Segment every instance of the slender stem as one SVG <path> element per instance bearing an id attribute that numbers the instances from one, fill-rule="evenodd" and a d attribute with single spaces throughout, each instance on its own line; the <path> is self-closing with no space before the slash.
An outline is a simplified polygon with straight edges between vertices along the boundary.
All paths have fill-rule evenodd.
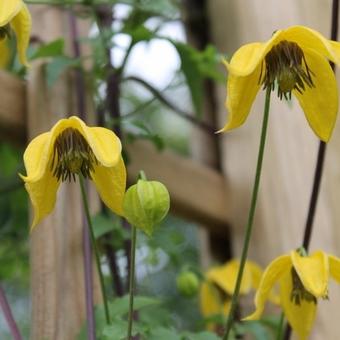
<path id="1" fill-rule="evenodd" d="M 276 340 L 281 340 L 283 335 L 284 323 L 284 314 L 285 313 L 281 312 L 279 323 L 279 327 L 278 328 Z"/>
<path id="2" fill-rule="evenodd" d="M 22 338 L 19 330 L 15 320 L 12 313 L 10 306 L 8 302 L 4 291 L 2 287 L 0 285 L 0 304 L 2 311 L 3 309 L 4 316 L 6 320 L 10 330 L 12 336 L 14 340 L 21 340 Z"/>
<path id="3" fill-rule="evenodd" d="M 308 252 L 310 242 L 312 234 L 313 229 L 313 225 L 315 214 L 319 193 L 320 186 L 323 172 L 323 168 L 325 156 L 326 148 L 326 143 L 320 140 L 319 146 L 316 165 L 314 174 L 314 178 L 312 190 L 307 217 L 306 221 L 304 234 L 303 239 L 303 245 L 304 249 Z M 332 5 L 331 36 L 331 40 L 337 40 L 338 33 L 339 9 L 339 0 L 333 0 Z M 291 326 L 287 323 L 284 336 L 284 340 L 289 340 L 291 335 Z M 335 74 L 335 65 L 332 63 L 330 63 L 332 68 Z"/>
<path id="4" fill-rule="evenodd" d="M 251 202 L 246 229 L 245 238 L 242 251 L 239 270 L 237 278 L 234 292 L 232 298 L 230 312 L 227 320 L 225 333 L 222 340 L 227 340 L 234 321 L 234 317 L 236 310 L 238 302 L 238 297 L 240 289 L 244 268 L 246 261 L 252 230 L 255 211 L 258 193 L 261 174 L 263 158 L 264 153 L 267 130 L 269 114 L 270 102 L 270 97 L 271 91 L 269 87 L 266 91 L 266 93 L 264 110 L 261 137 L 259 147 L 258 155 L 255 178 L 252 194 Z"/>
<path id="5" fill-rule="evenodd" d="M 93 279 L 92 258 L 91 243 L 89 233 L 89 229 L 86 218 L 83 213 L 82 219 L 83 217 L 83 231 L 82 235 L 83 239 L 84 264 L 85 293 L 86 312 L 87 324 L 87 336 L 88 340 L 95 340 L 96 336 L 96 328 L 94 312 L 93 303 Z"/>
<path id="6" fill-rule="evenodd" d="M 101 268 L 100 257 L 95 238 L 91 219 L 90 214 L 87 198 L 85 188 L 84 181 L 82 177 L 78 175 L 80 185 L 82 198 L 85 212 L 89 228 L 91 240 L 95 255 L 96 263 L 99 275 L 100 282 L 102 293 L 104 304 L 106 320 L 107 324 L 110 324 L 110 319 L 107 296 L 105 289 L 103 272 L 102 272 Z"/>
<path id="7" fill-rule="evenodd" d="M 131 243 L 131 252 L 130 259 L 131 263 L 130 265 L 129 286 L 129 293 L 130 297 L 129 302 L 128 326 L 128 334 L 127 339 L 130 340 L 132 339 L 132 335 L 133 313 L 133 305 L 134 297 L 135 275 L 135 261 L 136 239 L 136 227 L 132 226 L 131 225 L 132 230 Z"/>

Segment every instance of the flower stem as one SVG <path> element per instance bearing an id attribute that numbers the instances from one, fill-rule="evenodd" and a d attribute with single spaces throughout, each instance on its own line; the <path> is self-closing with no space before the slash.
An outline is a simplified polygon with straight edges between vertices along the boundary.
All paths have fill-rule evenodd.
<path id="1" fill-rule="evenodd" d="M 3 309 L 4 316 L 6 320 L 10 330 L 12 336 L 14 340 L 21 340 L 22 338 L 19 330 L 12 313 L 10 306 L 8 302 L 4 291 L 2 287 L 0 285 L 0 304 L 2 311 Z"/>
<path id="2" fill-rule="evenodd" d="M 102 272 L 101 268 L 100 257 L 95 238 L 91 219 L 90 214 L 86 193 L 83 177 L 82 176 L 78 176 L 81 190 L 82 199 L 86 217 L 88 223 L 90 234 L 90 236 L 95 255 L 96 263 L 99 275 L 100 282 L 102 293 L 104 305 L 106 320 L 107 324 L 110 324 L 110 317 L 108 305 L 108 301 L 105 289 L 103 272 Z"/>
<path id="3" fill-rule="evenodd" d="M 326 143 L 320 140 L 319 146 L 316 166 L 315 168 L 313 186 L 310 201 L 307 217 L 303 239 L 303 248 L 308 252 L 310 242 L 313 229 L 313 225 L 316 208 L 321 180 L 322 178 L 324 161 L 326 149 Z M 332 5 L 331 35 L 330 39 L 336 41 L 338 34 L 339 8 L 339 0 L 333 0 Z M 291 328 L 289 324 L 287 324 L 284 336 L 284 340 L 289 340 L 291 335 Z M 335 67 L 334 63 L 330 63 L 332 68 L 335 74 Z"/>
<path id="4" fill-rule="evenodd" d="M 284 323 L 284 314 L 285 313 L 281 312 L 278 328 L 276 340 L 281 340 L 283 335 Z"/>
<path id="5" fill-rule="evenodd" d="M 131 253 L 130 258 L 131 264 L 130 264 L 129 285 L 129 297 L 130 295 L 129 304 L 128 325 L 128 334 L 127 339 L 130 340 L 132 339 L 132 335 L 133 313 L 134 292 L 135 282 L 135 261 L 136 239 L 136 228 L 137 227 L 131 226 L 132 230 L 131 243 Z"/>
<path id="6" fill-rule="evenodd" d="M 238 299 L 244 268 L 246 262 L 248 251 L 252 230 L 255 211 L 258 193 L 261 174 L 264 151 L 266 138 L 269 114 L 270 102 L 270 96 L 271 92 L 270 88 L 267 88 L 266 93 L 264 110 L 262 128 L 261 136 L 258 154 L 255 178 L 252 194 L 251 202 L 246 229 L 245 237 L 240 261 L 240 265 L 235 287 L 234 292 L 232 298 L 230 312 L 227 320 L 225 333 L 222 340 L 227 340 L 234 321 L 234 317 L 238 303 Z"/>

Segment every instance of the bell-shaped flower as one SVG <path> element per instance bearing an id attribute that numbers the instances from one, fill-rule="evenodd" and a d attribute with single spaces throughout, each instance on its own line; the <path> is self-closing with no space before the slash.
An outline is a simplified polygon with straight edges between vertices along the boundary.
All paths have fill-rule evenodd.
<path id="1" fill-rule="evenodd" d="M 219 315 L 226 316 L 229 312 L 231 304 L 231 296 L 233 294 L 239 269 L 239 260 L 234 259 L 221 266 L 218 266 L 211 269 L 206 273 L 204 282 L 202 282 L 200 290 L 200 307 L 202 315 L 207 318 Z M 255 263 L 248 260 L 245 265 L 240 290 L 240 294 L 245 295 L 249 293 L 252 289 L 256 289 L 259 287 L 260 279 L 262 275 L 262 269 Z M 208 322 L 208 329 L 215 329 L 215 323 Z"/>
<path id="2" fill-rule="evenodd" d="M 31 17 L 27 7 L 22 0 L 4 0 L 0 2 L 0 53 L 2 53 L 3 49 L 7 47 L 2 43 L 11 36 L 11 30 L 13 30 L 16 36 L 17 46 L 20 61 L 23 65 L 27 65 L 26 52 L 29 42 L 30 35 L 31 29 Z"/>
<path id="3" fill-rule="evenodd" d="M 32 224 L 32 229 L 47 215 L 52 212 L 55 205 L 57 191 L 61 182 L 75 180 L 78 175 L 92 179 L 103 202 L 114 212 L 119 215 L 123 215 L 123 201 L 126 184 L 126 170 L 121 154 L 121 143 L 119 139 L 111 130 L 101 127 L 89 127 L 80 119 L 74 116 L 67 119 L 60 119 L 49 132 L 42 133 L 30 142 L 24 153 L 24 160 L 27 176 L 21 176 L 24 181 L 34 209 L 34 218 Z"/>
<path id="4" fill-rule="evenodd" d="M 284 255 L 277 258 L 271 262 L 264 272 L 258 289 L 255 298 L 255 305 L 256 309 L 254 313 L 243 320 L 255 320 L 259 319 L 263 312 L 266 302 L 275 283 L 279 283 L 280 291 L 280 303 L 283 309 L 285 316 L 293 329 L 298 335 L 300 340 L 307 339 L 314 323 L 318 298 L 327 298 L 329 277 L 331 276 L 340 284 L 340 260 L 332 255 L 328 255 L 321 251 L 317 251 L 308 256 L 303 256 L 297 251 L 292 251 L 290 254 Z"/>
<path id="5" fill-rule="evenodd" d="M 322 140 L 328 142 L 335 124 L 338 108 L 338 93 L 336 80 L 329 62 L 340 64 L 340 43 L 328 40 L 315 30 L 302 26 L 294 26 L 284 30 L 277 30 L 268 41 L 251 43 L 244 45 L 236 51 L 229 63 L 225 62 L 228 71 L 227 94 L 226 105 L 228 112 L 228 120 L 221 132 L 236 128 L 243 124 L 247 117 L 257 94 L 261 87 L 272 90 L 276 88 L 279 98 L 291 99 L 291 93 L 296 97 L 305 114 L 307 120 L 314 133 Z"/>

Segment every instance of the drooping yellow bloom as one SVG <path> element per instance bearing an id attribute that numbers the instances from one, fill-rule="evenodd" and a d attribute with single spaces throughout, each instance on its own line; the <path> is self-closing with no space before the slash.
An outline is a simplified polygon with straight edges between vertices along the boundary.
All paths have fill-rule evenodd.
<path id="1" fill-rule="evenodd" d="M 207 318 L 216 315 L 228 315 L 231 303 L 231 297 L 233 293 L 239 268 L 239 260 L 234 259 L 221 266 L 213 268 L 206 273 L 205 280 L 201 285 L 200 294 L 200 307 L 203 316 Z M 261 268 L 255 263 L 251 261 L 247 261 L 244 268 L 244 273 L 241 284 L 240 290 L 240 294 L 246 295 L 253 289 L 258 289 L 262 273 Z M 215 328 L 214 323 L 208 323 L 208 328 L 213 329 Z"/>
<path id="2" fill-rule="evenodd" d="M 327 142 L 331 135 L 336 119 L 338 108 L 338 95 L 336 79 L 328 61 L 340 64 L 340 43 L 328 40 L 319 33 L 304 26 L 294 26 L 284 30 L 277 30 L 268 41 L 263 43 L 257 42 L 244 45 L 236 51 L 229 63 L 225 62 L 229 73 L 227 85 L 227 96 L 226 105 L 229 113 L 228 120 L 221 132 L 236 128 L 243 124 L 249 113 L 253 102 L 261 86 L 273 90 L 277 85 L 278 97 L 290 98 L 292 93 L 298 100 L 305 114 L 307 120 L 314 133 L 322 140 Z"/>
<path id="3" fill-rule="evenodd" d="M 12 29 L 15 33 L 17 42 L 17 47 L 20 61 L 23 65 L 27 65 L 26 52 L 29 42 L 31 27 L 31 17 L 27 7 L 22 0 L 1 0 L 0 3 L 0 54 L 3 51 L 2 46 L 3 46 L 2 41 L 6 40 L 11 34 L 10 30 Z"/>
<path id="4" fill-rule="evenodd" d="M 25 186 L 30 196 L 34 210 L 33 228 L 47 215 L 52 212 L 55 204 L 57 191 L 61 182 L 75 180 L 77 175 L 92 179 L 103 202 L 115 213 L 122 215 L 122 206 L 126 183 L 126 172 L 124 163 L 121 156 L 121 144 L 119 139 L 111 130 L 100 127 L 89 127 L 80 119 L 74 116 L 67 119 L 60 119 L 51 130 L 38 136 L 31 141 L 24 153 L 24 160 L 27 176 L 21 176 L 25 182 Z"/>
<path id="5" fill-rule="evenodd" d="M 321 251 L 317 251 L 309 256 L 302 256 L 298 251 L 293 251 L 289 254 L 281 256 L 272 261 L 266 269 L 261 279 L 260 285 L 255 297 L 256 311 L 244 320 L 254 320 L 259 319 L 264 309 L 265 303 L 275 283 L 279 282 L 280 288 L 280 295 L 281 305 L 285 315 L 292 328 L 298 335 L 301 340 L 307 339 L 315 319 L 317 298 L 328 298 L 328 283 L 330 274 L 340 284 L 340 260 L 332 255 L 328 255 Z"/>

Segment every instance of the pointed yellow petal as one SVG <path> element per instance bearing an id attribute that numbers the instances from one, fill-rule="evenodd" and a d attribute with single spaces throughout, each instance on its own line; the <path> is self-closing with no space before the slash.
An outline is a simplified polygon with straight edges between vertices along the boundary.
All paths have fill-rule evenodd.
<path id="1" fill-rule="evenodd" d="M 88 127 L 82 120 L 75 116 L 71 116 L 66 122 L 68 127 L 72 127 L 80 131 L 84 136 L 95 155 L 98 160 L 103 166 L 107 167 L 111 167 L 118 163 L 121 155 L 121 143 L 118 137 L 110 130 L 105 128 L 99 127 Z M 58 135 L 60 132 L 58 128 L 58 130 Z"/>
<path id="2" fill-rule="evenodd" d="M 206 317 L 219 314 L 222 312 L 222 302 L 220 301 L 219 294 L 216 288 L 211 284 L 207 282 L 203 282 L 201 285 L 200 292 L 200 306 L 201 312 L 204 317 Z"/>
<path id="3" fill-rule="evenodd" d="M 257 42 L 244 45 L 236 51 L 231 59 L 230 63 L 224 61 L 229 73 L 238 76 L 247 76 L 254 72 L 262 63 L 266 54 L 268 53 L 270 49 L 282 39 L 282 31 L 278 30 L 272 36 L 269 40 L 264 43 Z"/>
<path id="4" fill-rule="evenodd" d="M 35 182 L 26 182 L 25 185 L 27 191 L 28 191 L 33 207 L 34 212 L 34 216 L 33 221 L 31 226 L 31 230 L 46 216 L 51 213 L 55 205 L 57 191 L 60 184 L 50 171 L 47 171 L 41 179 Z M 23 177 L 24 181 L 26 179 Z"/>
<path id="5" fill-rule="evenodd" d="M 50 137 L 50 133 L 46 132 L 36 137 L 30 142 L 25 151 L 23 157 L 26 170 L 28 176 L 24 178 L 26 182 L 32 182 L 40 179 L 45 171 L 49 161 L 47 153 L 47 148 L 49 144 Z"/>
<path id="6" fill-rule="evenodd" d="M 328 284 L 329 276 L 329 268 L 328 257 L 324 252 L 320 251 L 315 251 L 312 255 L 303 257 L 299 255 L 296 251 L 291 252 L 291 257 L 293 265 L 298 275 L 306 290 L 316 297 L 323 297 L 327 295 Z"/>
<path id="7" fill-rule="evenodd" d="M 7 39 L 3 39 L 1 40 L 0 41 L 0 69 L 6 68 L 8 66 L 10 58 L 10 50 L 9 48 Z"/>
<path id="8" fill-rule="evenodd" d="M 261 278 L 263 274 L 263 271 L 260 266 L 255 263 L 255 262 L 248 260 L 247 262 L 247 266 L 251 274 L 252 280 L 252 288 L 257 289 L 258 289 L 260 284 Z"/>
<path id="9" fill-rule="evenodd" d="M 114 167 L 105 167 L 101 165 L 94 166 L 94 170 L 91 174 L 92 178 L 94 182 L 98 192 L 103 202 L 115 213 L 119 215 L 123 215 L 123 209 L 122 205 L 125 192 L 126 184 L 126 171 L 124 163 L 121 157 L 118 162 Z"/>
<path id="10" fill-rule="evenodd" d="M 327 60 L 319 54 L 309 49 L 304 50 L 306 61 L 308 66 L 315 76 L 312 77 L 315 87 L 311 88 L 307 86 L 301 94 L 295 90 L 293 92 L 297 98 L 304 112 L 310 126 L 316 135 L 322 140 L 326 142 L 330 139 L 336 120 L 338 109 L 338 97 L 336 80 L 331 68 Z"/>
<path id="11" fill-rule="evenodd" d="M 324 37 L 318 32 L 312 29 L 302 26 L 293 26 L 283 31 L 282 35 L 282 39 L 285 39 L 289 41 L 296 42 L 303 50 L 308 49 L 312 49 L 319 52 L 323 56 L 336 63 L 340 63 L 340 56 L 337 44 L 332 42 Z"/>
<path id="12" fill-rule="evenodd" d="M 313 301 L 308 302 L 302 299 L 300 305 L 296 305 L 291 299 L 292 285 L 292 278 L 290 270 L 280 279 L 280 286 L 281 304 L 285 315 L 294 332 L 298 334 L 300 340 L 307 340 L 310 332 L 314 322 L 316 313 L 316 305 Z"/>
<path id="13" fill-rule="evenodd" d="M 23 5 L 23 1 L 21 0 L 2 0 L 4 1 L 0 1 L 0 26 L 4 26 L 10 22 L 13 18 L 20 10 Z"/>
<path id="14" fill-rule="evenodd" d="M 269 297 L 272 289 L 274 285 L 282 276 L 286 272 L 290 270 L 291 264 L 291 260 L 289 255 L 284 255 L 277 258 L 271 262 L 264 272 L 257 292 L 255 298 L 255 305 L 256 309 L 255 312 L 243 320 L 255 320 L 259 319 L 264 309 L 265 303 Z"/>
<path id="15" fill-rule="evenodd" d="M 31 17 L 27 7 L 23 2 L 20 10 L 17 15 L 15 15 L 11 22 L 11 25 L 16 34 L 18 54 L 19 54 L 19 59 L 22 64 L 28 66 L 28 64 L 26 56 L 26 52 L 29 42 L 32 23 L 31 22 Z"/>
<path id="16" fill-rule="evenodd" d="M 228 294 L 231 295 L 233 294 L 234 290 L 239 269 L 239 260 L 231 260 L 224 265 L 211 269 L 207 274 L 207 279 L 217 285 Z M 242 281 L 240 289 L 240 294 L 247 294 L 251 290 L 252 286 L 252 279 L 250 271 L 246 263 L 244 271 Z"/>
<path id="17" fill-rule="evenodd" d="M 238 127 L 243 124 L 247 117 L 251 109 L 251 107 L 260 88 L 259 81 L 261 69 L 261 66 L 258 66 L 253 73 L 247 76 L 242 77 L 234 75 L 230 73 L 228 77 L 227 88 L 227 94 L 226 105 L 228 112 L 228 120 L 226 124 L 219 132 L 224 132 Z"/>
<path id="18" fill-rule="evenodd" d="M 329 268 L 331 277 L 338 283 L 340 283 L 340 259 L 332 255 L 330 255 L 328 256 L 329 264 Z"/>

